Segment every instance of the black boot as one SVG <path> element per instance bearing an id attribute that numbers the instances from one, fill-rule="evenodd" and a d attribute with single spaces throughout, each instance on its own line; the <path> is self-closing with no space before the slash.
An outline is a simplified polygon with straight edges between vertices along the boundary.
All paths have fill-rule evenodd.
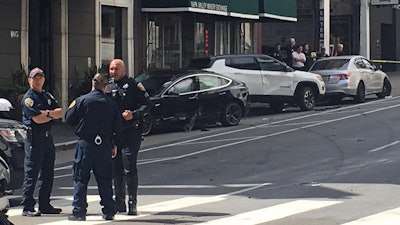
<path id="1" fill-rule="evenodd" d="M 138 181 L 138 176 L 136 175 L 132 176 L 128 176 L 127 178 L 128 192 L 129 196 L 128 205 L 128 215 L 138 215 L 137 210 L 137 199 Z"/>
<path id="2" fill-rule="evenodd" d="M 115 194 L 116 210 L 118 212 L 126 212 L 125 194 L 126 185 L 125 176 L 115 176 L 114 181 Z"/>

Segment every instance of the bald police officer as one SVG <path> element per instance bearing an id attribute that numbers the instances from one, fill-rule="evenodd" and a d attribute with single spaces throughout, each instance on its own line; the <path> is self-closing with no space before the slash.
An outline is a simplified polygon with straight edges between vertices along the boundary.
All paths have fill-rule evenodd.
<path id="1" fill-rule="evenodd" d="M 22 107 L 22 122 L 31 129 L 31 134 L 25 145 L 24 174 L 22 206 L 24 206 L 22 216 L 39 216 L 42 214 L 60 214 L 61 208 L 54 208 L 50 203 L 50 197 L 53 185 L 54 175 L 55 147 L 53 143 L 53 138 L 51 134 L 51 128 L 53 119 L 61 118 L 63 114 L 62 110 L 55 99 L 50 93 L 43 89 L 45 78 L 44 72 L 39 68 L 33 68 L 28 76 L 28 81 L 30 88 L 24 95 L 21 103 Z M 33 196 L 36 184 L 38 181 L 38 188 L 39 212 L 34 209 L 36 202 Z"/>
<path id="2" fill-rule="evenodd" d="M 124 62 L 120 59 L 115 59 L 110 62 L 109 73 L 113 80 L 109 85 L 106 92 L 115 100 L 122 116 L 122 126 L 121 143 L 117 146 L 118 148 L 117 154 L 113 161 L 115 172 L 114 180 L 115 194 L 115 198 L 118 212 L 126 212 L 125 195 L 125 190 L 127 185 L 129 199 L 128 200 L 128 215 L 137 215 L 137 202 L 138 180 L 137 159 L 142 139 L 141 121 L 143 113 L 138 109 L 142 108 L 144 112 L 149 110 L 152 104 L 142 85 L 138 85 L 134 79 L 127 76 Z"/>
<path id="3" fill-rule="evenodd" d="M 86 220 L 86 216 L 88 204 L 86 199 L 87 191 L 87 187 L 90 177 L 90 173 L 92 169 L 98 185 L 99 192 L 101 199 L 100 204 L 105 207 L 102 210 L 104 220 L 113 220 L 116 212 L 113 198 L 112 181 L 112 154 L 116 154 L 115 140 L 115 134 L 119 132 L 121 124 L 120 114 L 116 104 L 111 98 L 104 93 L 109 80 L 104 74 L 96 74 L 93 79 L 92 84 L 92 91 L 85 95 L 79 97 L 70 104 L 65 116 L 66 122 L 72 125 L 76 125 L 75 133 L 79 138 L 76 147 L 76 151 L 73 166 L 74 193 L 72 214 L 68 219 L 74 221 L 82 221 Z"/>

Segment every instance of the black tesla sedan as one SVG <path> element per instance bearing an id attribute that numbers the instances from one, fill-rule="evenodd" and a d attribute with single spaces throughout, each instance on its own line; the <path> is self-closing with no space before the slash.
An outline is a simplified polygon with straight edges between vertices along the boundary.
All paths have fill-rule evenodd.
<path id="1" fill-rule="evenodd" d="M 143 132 L 144 135 L 150 133 L 153 128 L 160 127 L 180 127 L 189 132 L 193 127 L 199 124 L 220 123 L 225 126 L 236 126 L 247 113 L 249 108 L 248 89 L 245 84 L 216 73 L 200 71 L 171 70 L 167 69 L 157 69 L 141 74 L 134 79 L 143 84 L 149 94 L 154 106 L 144 117 Z"/>

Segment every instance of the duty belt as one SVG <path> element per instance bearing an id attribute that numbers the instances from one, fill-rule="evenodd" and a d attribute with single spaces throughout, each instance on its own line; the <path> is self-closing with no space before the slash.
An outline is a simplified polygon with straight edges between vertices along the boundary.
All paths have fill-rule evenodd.
<path id="1" fill-rule="evenodd" d="M 100 145 L 102 144 L 104 140 L 110 136 L 106 135 L 94 134 L 96 135 L 84 135 L 80 136 L 81 138 L 87 140 L 85 141 L 91 142 L 99 146 Z"/>
<path id="2" fill-rule="evenodd" d="M 47 137 L 51 136 L 51 130 L 48 130 L 44 131 L 34 131 L 32 132 L 32 136 L 38 136 Z"/>

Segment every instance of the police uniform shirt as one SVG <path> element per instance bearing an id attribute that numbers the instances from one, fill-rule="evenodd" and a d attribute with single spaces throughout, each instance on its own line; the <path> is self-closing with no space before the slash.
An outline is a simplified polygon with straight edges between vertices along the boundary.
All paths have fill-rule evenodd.
<path id="1" fill-rule="evenodd" d="M 41 114 L 40 110 L 52 110 L 60 107 L 58 103 L 54 97 L 48 92 L 43 89 L 42 92 L 38 92 L 30 88 L 25 94 L 21 102 L 22 108 L 22 122 L 26 125 L 32 128 L 33 132 L 38 131 L 40 132 L 50 130 L 51 128 L 52 121 L 40 124 L 34 122 L 32 119 L 34 117 Z"/>
<path id="2" fill-rule="evenodd" d="M 118 81 L 113 81 L 108 85 L 107 90 L 107 94 L 116 101 L 121 115 L 124 110 L 129 110 L 133 111 L 137 109 L 142 105 L 146 105 L 150 106 L 152 104 L 147 96 L 146 98 L 146 93 L 143 87 L 132 78 L 126 76 Z M 132 122 L 123 120 L 123 127 L 128 127 Z M 134 120 L 139 118 L 133 118 Z M 138 88 L 142 87 L 142 89 Z"/>
<path id="3" fill-rule="evenodd" d="M 118 132 L 120 125 L 120 115 L 116 103 L 109 97 L 100 90 L 95 89 L 87 94 L 79 97 L 71 103 L 65 114 L 66 123 L 73 125 L 77 125 L 75 132 L 78 137 L 91 139 L 97 135 L 104 137 L 112 137 L 114 133 Z"/>

